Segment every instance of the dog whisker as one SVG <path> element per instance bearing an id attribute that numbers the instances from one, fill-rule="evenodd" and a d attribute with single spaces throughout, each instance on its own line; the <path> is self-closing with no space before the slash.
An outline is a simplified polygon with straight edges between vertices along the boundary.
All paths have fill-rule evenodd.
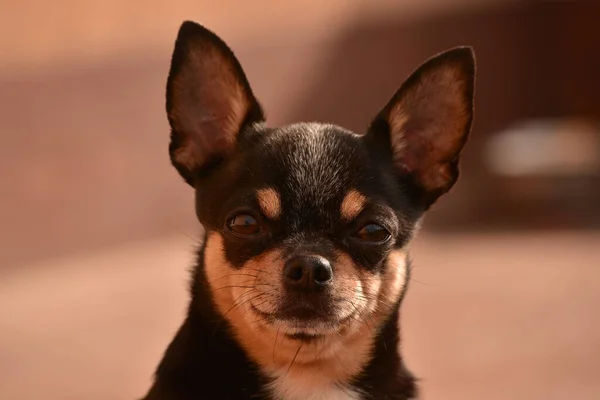
<path id="1" fill-rule="evenodd" d="M 223 317 L 225 317 L 232 311 L 237 308 L 241 307 L 247 301 L 251 301 L 260 297 L 264 295 L 264 293 L 257 290 L 250 290 L 243 293 L 237 297 L 233 304 L 223 315 Z M 258 292 L 259 293 L 250 299 L 245 299 L 244 301 L 240 302 L 242 297 L 249 294 L 254 293 L 254 292 Z"/>
<path id="2" fill-rule="evenodd" d="M 273 346 L 272 357 L 273 360 L 275 360 L 275 354 L 277 343 L 279 336 L 281 327 L 278 327 L 275 338 Z"/>
<path id="3" fill-rule="evenodd" d="M 286 375 L 288 374 L 292 367 L 298 355 L 304 344 L 303 341 L 299 346 L 290 364 L 290 365 L 287 370 Z"/>
<path id="4" fill-rule="evenodd" d="M 215 291 L 232 288 L 249 289 L 254 289 L 261 286 L 268 286 L 272 287 L 273 286 L 269 284 L 265 284 L 257 283 L 258 284 L 248 285 L 228 285 L 220 287 L 214 289 Z"/>
<path id="5" fill-rule="evenodd" d="M 257 275 L 242 273 L 233 273 L 231 274 L 227 274 L 223 276 L 215 278 L 214 281 L 215 281 L 232 277 L 244 276 L 254 278 L 258 278 L 258 276 Z"/>

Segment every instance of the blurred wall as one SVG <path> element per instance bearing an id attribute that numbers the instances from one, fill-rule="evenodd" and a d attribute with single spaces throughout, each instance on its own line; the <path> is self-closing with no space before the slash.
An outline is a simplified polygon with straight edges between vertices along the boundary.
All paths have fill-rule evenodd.
<path id="1" fill-rule="evenodd" d="M 217 2 L 205 0 L 128 0 L 124 1 L 106 0 L 58 0 L 51 2 L 40 0 L 4 0 L 0 5 L 0 47 L 2 51 L 2 69 L 51 67 L 55 68 L 68 67 L 73 63 L 78 64 L 95 62 L 132 52 L 139 53 L 170 50 L 176 30 L 183 19 L 192 19 L 205 24 L 238 47 L 268 47 L 277 44 L 289 46 L 299 42 L 315 41 L 321 42 L 357 16 L 365 20 L 399 16 L 406 18 L 464 8 L 484 8 L 501 3 L 512 3 L 520 0 L 393 0 L 357 1 L 331 0 L 326 2 L 313 0 L 290 0 L 283 2 L 272 0 L 258 0 L 251 2 L 236 0 L 224 0 Z"/>
<path id="2" fill-rule="evenodd" d="M 14 266 L 36 259 L 176 231 L 194 235 L 198 230 L 192 211 L 192 191 L 185 186 L 171 167 L 167 155 L 168 126 L 164 113 L 164 87 L 172 45 L 179 25 L 185 18 L 199 21 L 219 33 L 237 53 L 257 94 L 268 111 L 270 124 L 280 124 L 294 119 L 293 107 L 314 95 L 314 82 L 333 57 L 338 57 L 337 42 L 350 25 L 390 20 L 407 21 L 450 10 L 495 7 L 503 1 L 434 0 L 422 1 L 266 1 L 151 1 L 5 0 L 0 5 L 0 202 L 0 266 Z M 404 78 L 405 68 L 396 77 L 398 83 Z M 412 51 L 404 45 L 397 54 Z M 395 82 L 386 91 L 395 90 Z"/>
<path id="3" fill-rule="evenodd" d="M 170 165 L 167 155 L 168 127 L 164 112 L 164 88 L 172 46 L 179 24 L 186 19 L 200 21 L 219 33 L 237 53 L 273 126 L 298 120 L 329 120 L 363 133 L 371 118 L 408 75 L 424 59 L 447 48 L 463 44 L 475 45 L 479 66 L 476 100 L 476 116 L 472 137 L 464 153 L 463 176 L 452 193 L 430 215 L 427 226 L 454 231 L 462 229 L 600 229 L 600 117 L 600 34 L 597 28 L 600 6 L 597 1 L 492 0 L 318 1 L 228 1 L 220 3 L 205 1 L 65 1 L 4 1 L 0 6 L 0 155 L 0 266 L 17 265 L 36 259 L 178 231 L 194 236 L 200 231 L 192 210 L 192 190 L 184 185 Z M 590 160 L 587 170 L 567 169 L 559 163 L 531 174 L 521 171 L 509 176 L 490 165 L 491 157 L 505 170 L 524 162 L 566 159 L 580 164 L 585 152 Z M 529 143 L 494 157 L 494 137 L 530 120 L 545 140 L 529 140 L 532 129 L 520 131 L 516 137 Z M 572 118 L 582 120 L 588 131 L 580 132 L 577 124 L 567 123 Z"/>

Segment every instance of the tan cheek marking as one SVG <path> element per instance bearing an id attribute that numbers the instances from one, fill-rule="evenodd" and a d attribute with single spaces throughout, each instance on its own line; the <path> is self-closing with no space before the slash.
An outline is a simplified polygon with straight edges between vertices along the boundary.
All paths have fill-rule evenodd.
<path id="1" fill-rule="evenodd" d="M 204 252 L 205 258 L 205 270 L 215 303 L 219 311 L 224 314 L 234 302 L 232 291 L 227 289 L 220 289 L 231 285 L 232 271 L 225 259 L 223 244 L 223 239 L 221 235 L 217 233 L 212 232 L 207 235 L 207 240 Z"/>
<path id="2" fill-rule="evenodd" d="M 360 309 L 366 323 L 361 325 L 358 334 L 354 335 L 345 343 L 345 347 L 354 349 L 345 358 L 344 363 L 356 372 L 370 360 L 373 343 L 375 339 L 373 332 L 377 332 L 387 319 L 401 294 L 406 280 L 406 253 L 402 250 L 394 250 L 388 257 L 385 272 L 381 275 L 373 274 L 354 265 L 349 256 L 345 255 L 338 256 L 342 264 L 352 264 L 355 279 L 360 281 L 359 285 L 355 286 L 353 290 L 361 290 L 361 296 L 353 300 L 354 307 Z M 347 289 L 351 289 L 352 285 L 347 285 Z"/>
<path id="3" fill-rule="evenodd" d="M 230 323 L 237 340 L 250 356 L 265 370 L 271 370 L 276 367 L 285 367 L 293 357 L 297 349 L 297 342 L 292 342 L 277 335 L 277 330 L 267 328 L 257 323 L 260 319 L 249 310 L 249 300 L 257 294 L 253 291 L 246 294 L 249 289 L 239 287 L 253 286 L 250 278 L 243 272 L 244 268 L 251 268 L 250 274 L 259 276 L 262 283 L 275 283 L 280 268 L 275 267 L 281 256 L 276 252 L 266 253 L 248 262 L 242 269 L 242 273 L 232 270 L 224 255 L 223 238 L 220 234 L 212 232 L 208 234 L 205 250 L 205 270 L 215 304 L 218 310 Z M 273 350 L 276 343 L 277 349 L 275 354 Z"/>
<path id="4" fill-rule="evenodd" d="M 343 252 L 336 252 L 336 261 L 334 267 L 335 271 L 334 276 L 335 283 L 333 297 L 351 298 L 352 301 L 341 303 L 342 310 L 338 314 L 338 318 L 343 318 L 356 311 L 365 309 L 367 302 L 365 296 L 360 296 L 356 297 L 355 295 L 365 293 L 365 280 L 361 278 L 361 269 L 355 265 L 353 261 L 349 255 Z"/>
<path id="5" fill-rule="evenodd" d="M 378 308 L 375 313 L 375 318 L 381 319 L 387 317 L 397 301 L 402 294 L 408 277 L 407 254 L 405 250 L 393 250 L 388 257 L 386 269 L 382 280 L 383 285 L 380 291 Z M 397 351 L 400 351 L 400 343 L 397 343 Z"/>
<path id="6" fill-rule="evenodd" d="M 240 344 L 253 359 L 263 366 L 268 365 L 267 355 L 272 355 L 272 348 L 275 338 L 273 333 L 266 331 L 256 324 L 252 324 L 252 317 L 248 309 L 243 303 L 249 303 L 245 299 L 254 297 L 254 293 L 245 294 L 248 289 L 243 289 L 238 286 L 253 286 L 246 281 L 250 278 L 232 270 L 224 255 L 223 238 L 220 234 L 213 232 L 208 234 L 205 250 L 205 270 L 215 304 L 219 312 L 226 318 L 233 328 L 233 332 Z M 261 263 L 257 260 L 251 263 L 253 269 L 258 267 Z"/>
<path id="7" fill-rule="evenodd" d="M 377 310 L 375 312 L 377 318 L 386 318 L 394 305 L 401 295 L 407 279 L 407 265 L 406 260 L 407 254 L 405 250 L 393 250 L 388 257 L 384 274 L 381 278 L 381 286 L 379 290 L 379 297 Z"/>
<path id="8" fill-rule="evenodd" d="M 271 188 L 257 190 L 257 199 L 262 210 L 265 216 L 271 219 L 277 219 L 281 214 L 281 200 L 278 192 Z"/>
<path id="9" fill-rule="evenodd" d="M 324 362 L 321 366 L 335 370 L 342 383 L 349 377 L 356 376 L 367 363 L 371 360 L 373 347 L 378 331 L 388 318 L 402 292 L 406 279 L 406 253 L 402 250 L 390 252 L 384 274 L 378 275 L 363 270 L 354 264 L 351 258 L 345 254 L 338 254 L 338 271 L 341 269 L 346 276 L 345 279 L 353 279 L 358 282 L 344 284 L 346 290 L 360 291 L 360 295 L 355 297 L 352 301 L 354 308 L 359 309 L 363 322 L 350 329 L 350 333 L 341 339 L 336 339 L 341 343 L 335 348 L 339 351 L 334 358 L 334 362 Z M 352 349 L 352 351 L 344 351 L 344 349 Z"/>
<path id="10" fill-rule="evenodd" d="M 270 294 L 272 294 L 282 267 L 276 268 L 280 257 L 278 252 L 273 251 L 265 253 L 248 262 L 240 271 L 234 270 L 225 257 L 223 243 L 224 239 L 219 233 L 211 232 L 208 236 L 205 251 L 205 263 L 204 267 L 214 300 L 220 313 L 244 336 L 247 332 L 247 324 L 249 300 L 262 293 L 262 286 L 268 285 Z M 277 300 L 270 295 L 262 297 L 273 301 Z"/>
<path id="11" fill-rule="evenodd" d="M 340 210 L 341 217 L 346 220 L 351 220 L 358 216 L 365 206 L 366 200 L 365 196 L 353 189 L 347 193 L 342 202 Z"/>

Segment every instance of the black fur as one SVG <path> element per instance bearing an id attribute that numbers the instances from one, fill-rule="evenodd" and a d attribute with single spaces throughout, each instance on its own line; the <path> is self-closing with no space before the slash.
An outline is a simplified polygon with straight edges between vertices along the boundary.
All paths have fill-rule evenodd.
<path id="1" fill-rule="evenodd" d="M 229 59 L 251 104 L 233 144 L 227 153 L 211 154 L 210 161 L 191 171 L 173 159 L 173 164 L 185 180 L 196 189 L 196 213 L 206 232 L 218 232 L 224 239 L 224 256 L 232 270 L 243 268 L 247 261 L 271 249 L 279 249 L 285 258 L 300 254 L 318 254 L 334 262 L 337 253 L 347 254 L 357 266 L 375 275 L 385 272 L 387 257 L 394 249 L 404 249 L 413 236 L 423 215 L 439 196 L 449 190 L 458 177 L 458 153 L 445 155 L 451 165 L 449 183 L 435 192 L 426 192 L 415 177 L 398 167 L 391 145 L 389 109 L 403 92 L 402 88 L 375 119 L 365 135 L 358 135 L 335 125 L 315 123 L 300 123 L 278 128 L 267 127 L 262 121 L 263 113 L 252 92 L 240 65 L 229 48 L 217 36 L 196 24 L 187 21 L 182 27 L 176 44 L 167 86 L 167 113 L 173 109 L 173 82 L 190 49 L 189 41 L 197 41 L 195 48 L 212 47 Z M 269 380 L 236 340 L 229 323 L 217 309 L 206 273 L 204 244 L 199 253 L 191 287 L 191 300 L 186 320 L 168 348 L 156 372 L 156 380 L 144 400 L 240 399 L 271 399 L 272 394 L 267 389 Z M 370 359 L 346 386 L 364 393 L 363 399 L 407 400 L 416 396 L 415 380 L 405 367 L 401 355 L 396 351 L 400 338 L 399 320 L 401 303 L 406 291 L 407 280 L 387 319 L 379 328 Z M 427 69 L 456 58 L 465 64 L 465 79 L 470 82 L 475 71 L 469 65 L 470 50 L 458 49 L 427 63 L 404 84 L 403 88 L 412 86 Z M 262 216 L 256 195 L 258 189 L 274 188 L 280 196 L 282 213 L 276 220 Z M 253 216 L 261 227 L 261 234 L 241 238 L 227 229 L 227 221 L 239 212 Z M 366 206 L 357 217 L 349 222 L 340 217 L 340 205 L 349 189 L 356 189 L 368 199 Z M 368 223 L 376 223 L 389 232 L 391 239 L 380 243 L 366 243 L 355 238 L 354 233 Z M 170 147 L 171 155 L 187 142 L 186 133 L 173 130 Z M 464 132 L 455 133 L 462 149 L 471 123 L 470 115 Z M 473 85 L 468 83 L 463 97 L 472 98 Z M 212 110 L 200 110 L 209 116 Z"/>

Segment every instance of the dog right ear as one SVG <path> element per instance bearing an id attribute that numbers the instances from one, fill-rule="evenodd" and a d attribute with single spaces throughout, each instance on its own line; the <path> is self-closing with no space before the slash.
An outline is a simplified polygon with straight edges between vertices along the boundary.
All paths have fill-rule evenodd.
<path id="1" fill-rule="evenodd" d="M 474 89 L 475 81 L 475 61 L 473 49 L 469 47 L 458 47 L 441 53 L 425 62 L 410 76 L 373 121 L 368 136 L 382 140 L 391 151 L 397 175 L 409 178 L 416 190 L 416 200 L 427 210 L 439 197 L 450 190 L 457 180 L 459 175 L 458 165 L 461 152 L 468 138 L 473 118 Z"/>
<path id="2" fill-rule="evenodd" d="M 166 98 L 166 110 L 171 129 L 171 139 L 169 150 L 172 163 L 187 183 L 193 186 L 196 176 L 221 162 L 235 148 L 240 131 L 250 124 L 264 121 L 264 115 L 260 105 L 254 96 L 240 63 L 227 45 L 215 34 L 198 24 L 186 20 L 180 27 L 176 41 L 167 83 Z"/>

